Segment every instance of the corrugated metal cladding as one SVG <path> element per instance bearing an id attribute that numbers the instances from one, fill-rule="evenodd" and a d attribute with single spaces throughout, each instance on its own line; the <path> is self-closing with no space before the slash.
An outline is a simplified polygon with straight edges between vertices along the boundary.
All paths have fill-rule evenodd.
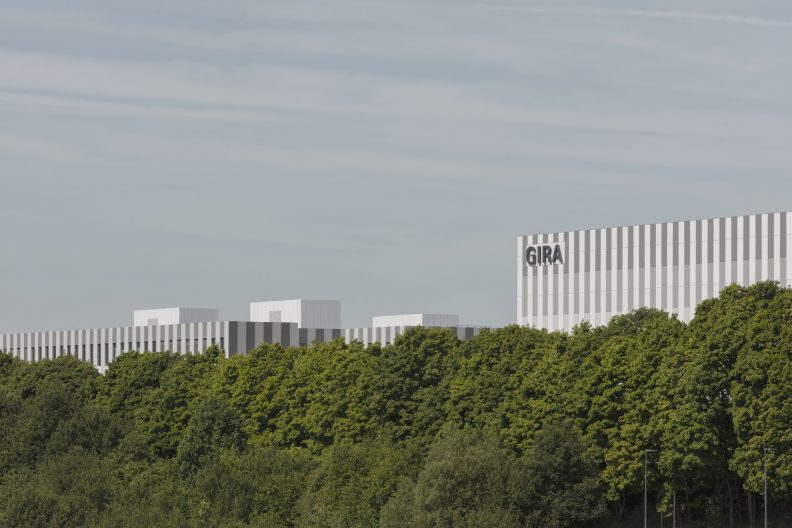
<path id="1" fill-rule="evenodd" d="M 0 350 L 26 361 L 38 361 L 68 355 L 90 363 L 102 370 L 122 353 L 132 350 L 159 352 L 168 351 L 184 354 L 203 353 L 209 346 L 217 344 L 224 349 L 227 357 L 244 354 L 264 343 L 277 343 L 284 347 L 309 345 L 315 342 L 323 343 L 344 337 L 346 344 L 359 339 L 365 346 L 377 341 L 385 345 L 390 344 L 409 327 L 396 327 L 345 329 L 312 329 L 298 328 L 297 323 L 283 323 L 231 321 L 149 326 L 6 334 L 0 335 Z M 451 331 L 460 339 L 470 339 L 481 332 L 478 327 L 451 327 Z"/>
<path id="2" fill-rule="evenodd" d="M 227 356 L 243 354 L 262 343 L 279 343 L 285 347 L 298 345 L 298 329 L 296 323 L 261 323 L 224 321 L 220 322 L 192 323 L 171 325 L 128 327 L 6 334 L 0 335 L 0 349 L 26 361 L 36 361 L 69 355 L 88 362 L 99 368 L 104 368 L 121 354 L 130 350 L 151 351 L 170 351 L 183 354 L 203 353 L 209 346 L 217 344 L 226 351 Z"/>
<path id="3" fill-rule="evenodd" d="M 611 317 L 642 307 L 652 307 L 678 314 L 681 320 L 690 321 L 697 305 L 704 299 L 716 297 L 723 288 L 731 284 L 747 286 L 760 281 L 773 280 L 784 286 L 792 286 L 792 259 L 788 258 L 788 249 L 792 243 L 792 212 L 772 213 L 520 236 L 517 241 L 517 257 L 518 323 L 553 330 L 568 330 L 585 320 L 596 326 L 606 324 Z M 559 260 L 551 257 L 557 248 L 564 257 Z"/>
<path id="4" fill-rule="evenodd" d="M 388 326 L 384 327 L 351 328 L 343 330 L 346 344 L 354 341 L 358 341 L 367 346 L 375 342 L 379 342 L 383 345 L 389 345 L 393 343 L 397 337 L 413 326 Z M 443 327 L 452 332 L 459 340 L 468 340 L 480 334 L 481 327 L 459 326 Z"/>

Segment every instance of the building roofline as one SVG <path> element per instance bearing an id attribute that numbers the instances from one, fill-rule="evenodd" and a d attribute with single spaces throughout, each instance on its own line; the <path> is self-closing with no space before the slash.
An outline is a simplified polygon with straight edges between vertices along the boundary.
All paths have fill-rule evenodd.
<path id="1" fill-rule="evenodd" d="M 605 226 L 577 229 L 572 229 L 557 231 L 549 231 L 529 233 L 525 233 L 517 236 L 518 239 L 526 236 L 543 235 L 548 235 L 586 231 L 594 231 L 604 229 L 616 229 L 630 227 L 636 227 L 646 225 L 654 225 L 669 224 L 685 222 L 693 222 L 709 220 L 716 220 L 750 216 L 764 215 L 783 214 L 783 213 L 792 214 L 792 211 L 774 211 L 770 212 L 764 212 L 732 215 L 726 216 L 708 217 L 688 219 L 674 220 L 655 222 L 646 222 L 638 224 L 628 224 Z"/>

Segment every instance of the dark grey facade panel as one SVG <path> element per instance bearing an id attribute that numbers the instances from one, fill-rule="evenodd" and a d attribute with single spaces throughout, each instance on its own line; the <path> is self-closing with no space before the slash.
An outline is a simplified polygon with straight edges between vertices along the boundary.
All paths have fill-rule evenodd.
<path id="1" fill-rule="evenodd" d="M 573 302 L 574 308 L 574 313 L 580 313 L 581 309 L 580 305 L 579 284 L 578 277 L 580 268 L 579 264 L 580 260 L 580 232 L 576 231 L 574 234 L 574 243 L 576 252 L 574 256 L 574 282 L 573 280 L 575 293 Z"/>
<path id="2" fill-rule="evenodd" d="M 731 220 L 731 235 L 729 240 L 731 245 L 731 261 L 735 263 L 738 259 L 738 218 L 734 216 Z M 736 280 L 736 274 L 732 280 Z"/>
<path id="3" fill-rule="evenodd" d="M 593 243 L 590 230 L 586 230 L 584 233 L 585 247 L 584 260 L 585 258 L 584 286 L 584 304 L 581 310 L 584 313 L 589 313 L 591 305 L 591 288 L 592 284 L 591 279 L 591 253 L 592 243 Z"/>
<path id="4" fill-rule="evenodd" d="M 626 310 L 630 311 L 636 309 L 635 298 L 637 292 L 632 291 L 632 286 L 634 285 L 634 275 L 638 270 L 630 269 L 629 268 L 627 276 L 628 285 L 626 286 L 627 294 L 627 303 Z M 633 294 L 630 294 L 631 290 Z"/>
<path id="5" fill-rule="evenodd" d="M 531 298 L 532 312 L 534 314 L 538 313 L 538 305 L 539 301 L 538 288 L 538 268 L 536 267 L 531 268 L 532 294 Z"/>
<path id="6" fill-rule="evenodd" d="M 601 230 L 597 229 L 599 230 L 595 230 L 595 249 L 594 258 L 595 256 L 594 265 L 594 271 L 599 272 L 601 269 L 601 257 L 603 249 L 601 243 Z"/>
<path id="7" fill-rule="evenodd" d="M 570 233 L 567 232 L 563 234 L 564 249 L 565 253 L 564 258 L 564 262 L 569 262 L 570 242 Z M 567 294 L 571 291 L 570 286 L 570 275 L 565 266 L 563 274 L 564 290 Z M 569 302 L 563 302 L 564 311 L 564 315 L 569 315 Z"/>
<path id="8" fill-rule="evenodd" d="M 659 266 L 661 273 L 661 277 L 660 284 L 657 285 L 660 290 L 660 307 L 664 307 L 668 306 L 667 293 L 667 288 L 664 287 L 667 280 L 667 275 L 666 271 L 667 263 L 666 256 L 667 258 L 667 224 L 662 224 L 661 229 L 661 262 Z"/>
<path id="9" fill-rule="evenodd" d="M 226 342 L 226 353 L 231 356 L 241 354 L 243 353 L 240 346 L 240 342 L 244 342 L 244 337 L 239 334 L 244 332 L 242 325 L 238 322 L 228 322 L 228 334 Z"/>
<path id="10" fill-rule="evenodd" d="M 611 293 L 614 286 L 612 283 L 612 275 L 611 270 L 613 269 L 612 256 L 612 229 L 606 229 L 606 246 L 604 249 L 606 262 L 605 284 L 605 310 L 607 314 L 613 310 Z"/>
<path id="11" fill-rule="evenodd" d="M 262 330 L 263 336 L 262 343 L 273 343 L 274 339 L 273 326 L 272 324 L 265 324 Z"/>
<path id="12" fill-rule="evenodd" d="M 707 246 L 706 250 L 707 260 L 708 263 L 714 263 L 714 220 L 707 220 L 706 229 L 707 227 Z"/>
<path id="13" fill-rule="evenodd" d="M 584 233 L 585 244 L 586 250 L 584 255 L 585 265 L 585 272 L 591 272 L 591 264 L 590 260 L 591 250 L 591 231 L 587 230 Z"/>
<path id="14" fill-rule="evenodd" d="M 256 327 L 258 325 L 254 322 L 246 322 L 245 324 L 246 330 L 245 349 L 243 353 L 246 354 L 258 346 L 259 343 L 256 342 Z"/>
<path id="15" fill-rule="evenodd" d="M 559 294 L 552 295 L 553 302 L 552 307 L 552 315 L 558 315 L 559 311 Z M 552 272 L 553 276 L 553 284 L 556 285 L 558 284 L 559 276 L 559 266 L 552 266 L 548 273 Z M 557 232 L 552 235 L 552 242 L 556 243 L 559 241 Z M 556 292 L 561 290 L 556 286 Z M 549 269 L 546 266 L 545 269 Z"/>
<path id="16" fill-rule="evenodd" d="M 548 314 L 549 306 L 548 270 L 548 266 L 542 266 L 542 272 L 541 270 L 542 278 L 542 282 L 544 295 L 542 295 L 542 314 Z"/>
<path id="17" fill-rule="evenodd" d="M 712 293 L 714 288 L 713 285 L 715 275 L 713 273 L 716 260 L 714 254 L 714 228 L 715 220 L 709 220 L 707 225 L 708 241 L 707 255 L 708 269 L 708 276 L 706 297 L 710 299 L 713 295 Z"/>
<path id="18" fill-rule="evenodd" d="M 292 342 L 291 333 L 291 323 L 274 323 L 280 325 L 281 335 L 281 345 L 285 348 L 293 346 L 297 346 L 300 344 Z"/>
<path id="19" fill-rule="evenodd" d="M 682 233 L 679 232 L 679 222 L 674 222 L 674 239 L 672 247 L 674 251 L 674 266 L 679 266 L 682 262 L 681 258 L 685 258 L 679 254 L 683 246 L 680 245 L 680 237 L 682 237 L 682 242 L 685 243 L 690 239 L 690 222 L 682 222 Z M 688 260 L 686 264 L 690 264 L 690 260 Z"/>
<path id="20" fill-rule="evenodd" d="M 743 226 L 743 275 L 741 279 L 742 283 L 747 284 L 749 283 L 750 269 L 749 264 L 751 252 L 750 239 L 750 216 L 745 216 Z"/>
<path id="21" fill-rule="evenodd" d="M 623 243 L 623 228 L 619 228 L 617 231 L 617 261 L 616 300 L 616 310 L 621 313 L 624 309 L 623 304 L 624 273 L 623 272 L 624 268 L 623 263 L 624 256 Z"/>
<path id="22" fill-rule="evenodd" d="M 605 255 L 605 271 L 611 271 L 613 267 L 612 258 L 612 253 L 611 249 L 613 248 L 612 237 L 612 229 L 605 229 L 605 248 L 603 248 Z"/>
<path id="23" fill-rule="evenodd" d="M 726 262 L 726 218 L 719 218 L 719 262 Z"/>
<path id="24" fill-rule="evenodd" d="M 699 265 L 695 267 L 695 279 L 696 283 L 695 296 L 695 302 L 693 306 L 691 306 L 689 300 L 687 302 L 687 307 L 695 307 L 703 298 L 703 265 Z M 709 283 L 711 284 L 713 276 L 711 271 L 708 276 L 709 276 Z M 713 265 L 710 263 L 705 264 L 708 266 L 710 271 Z"/>
<path id="25" fill-rule="evenodd" d="M 602 260 L 601 231 L 596 229 L 595 234 L 595 243 L 594 262 L 595 266 L 594 283 L 594 308 L 591 312 L 597 312 L 601 311 L 600 304 L 602 286 L 601 281 L 601 270 Z"/>
<path id="26" fill-rule="evenodd" d="M 638 307 L 645 306 L 646 304 L 645 291 L 646 285 L 644 269 L 646 264 L 645 255 L 645 234 L 646 226 L 638 226 L 638 233 L 639 238 L 638 245 L 638 252 L 639 256 L 638 275 L 639 288 L 638 297 Z"/>

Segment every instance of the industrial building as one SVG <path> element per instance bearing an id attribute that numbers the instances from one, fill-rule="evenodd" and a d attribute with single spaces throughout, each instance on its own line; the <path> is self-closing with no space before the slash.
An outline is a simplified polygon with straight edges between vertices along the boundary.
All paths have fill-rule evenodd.
<path id="1" fill-rule="evenodd" d="M 133 326 L 73 330 L 0 334 L 0 350 L 26 361 L 38 361 L 68 355 L 91 363 L 102 371 L 121 354 L 132 350 L 158 352 L 167 351 L 183 354 L 203 353 L 209 346 L 217 345 L 224 350 L 227 357 L 246 353 L 264 343 L 278 344 L 284 347 L 309 345 L 316 342 L 323 343 L 343 338 L 347 344 L 357 340 L 367 346 L 378 341 L 381 345 L 389 345 L 409 328 L 417 326 L 441 327 L 448 328 L 460 339 L 469 339 L 480 333 L 480 327 L 459 326 L 459 316 L 453 315 L 413 314 L 375 317 L 370 328 L 341 328 L 341 301 L 295 299 L 250 303 L 250 321 L 220 321 L 219 310 L 211 308 L 162 308 L 133 311 Z"/>
<path id="2" fill-rule="evenodd" d="M 690 322 L 700 301 L 718 296 L 722 289 L 731 284 L 746 286 L 762 281 L 773 280 L 786 287 L 792 285 L 792 262 L 788 257 L 788 249 L 792 243 L 792 213 L 780 212 L 660 223 L 525 235 L 517 238 L 517 324 L 555 330 L 569 330 L 586 320 L 595 326 L 604 325 L 614 316 L 643 307 L 655 308 L 677 314 L 680 320 Z"/>
<path id="3" fill-rule="evenodd" d="M 792 243 L 792 213 L 783 212 L 524 235 L 517 238 L 517 324 L 567 332 L 586 320 L 595 326 L 606 324 L 613 317 L 645 306 L 676 314 L 685 322 L 693 318 L 697 304 L 706 299 L 716 297 L 724 287 L 733 284 L 746 286 L 771 279 L 786 287 L 792 286 L 792 259 L 788 258 L 788 249 Z M 219 345 L 228 356 L 244 354 L 262 343 L 277 343 L 284 347 L 301 346 L 343 338 L 345 342 L 392 344 L 406 329 L 417 326 L 449 328 L 459 339 L 469 339 L 479 334 L 481 327 L 460 325 L 458 315 L 425 313 L 373 316 L 371 327 L 343 328 L 341 322 L 341 302 L 333 300 L 291 300 L 250 302 L 249 321 L 223 321 L 215 308 L 171 308 L 134 311 L 132 326 L 0 335 L 0 349 L 29 362 L 69 355 L 90 362 L 102 370 L 119 355 L 129 350 L 199 354 L 212 345 Z"/>

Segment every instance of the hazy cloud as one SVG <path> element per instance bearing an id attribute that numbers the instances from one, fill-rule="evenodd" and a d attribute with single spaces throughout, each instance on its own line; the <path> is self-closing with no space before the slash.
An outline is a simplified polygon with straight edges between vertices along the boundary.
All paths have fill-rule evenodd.
<path id="1" fill-rule="evenodd" d="M 342 299 L 346 325 L 366 325 L 370 315 L 412 311 L 458 311 L 465 323 L 504 324 L 516 318 L 514 239 L 522 233 L 789 209 L 792 123 L 792 8 L 776 2 L 685 1 L 520 3 L 452 1 L 178 2 L 32 2 L 8 0 L 0 5 L 0 245 L 0 331 L 126 324 L 136 306 L 217 305 L 225 318 L 245 318 L 248 301 L 301 296 Z"/>
<path id="2" fill-rule="evenodd" d="M 765 27 L 792 28 L 792 21 L 784 20 L 777 20 L 762 18 L 690 11 L 671 11 L 628 9 L 593 8 L 573 7 L 541 7 L 512 5 L 482 4 L 480 8 L 487 9 L 528 12 L 532 13 L 545 14 L 570 15 L 604 17 L 625 17 L 658 18 L 747 25 Z"/>

